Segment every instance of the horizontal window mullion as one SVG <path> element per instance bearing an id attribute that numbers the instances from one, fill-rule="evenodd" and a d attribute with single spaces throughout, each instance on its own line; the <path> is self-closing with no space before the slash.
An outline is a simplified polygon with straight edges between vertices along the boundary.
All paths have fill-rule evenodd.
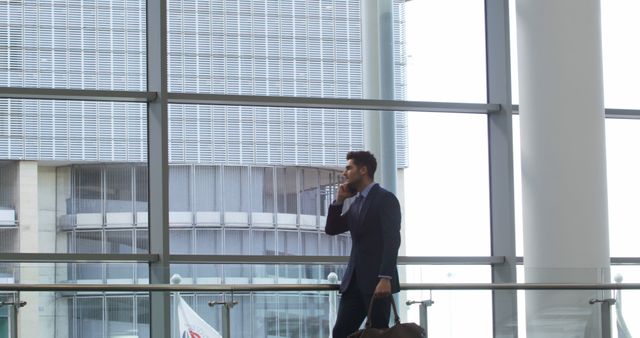
<path id="1" fill-rule="evenodd" d="M 156 96 L 156 92 L 122 91 L 85 90 L 77 89 L 53 89 L 41 88 L 19 87 L 0 87 L 0 98 L 25 99 L 56 100 L 72 100 L 95 101 L 137 102 L 145 103 L 155 100 Z"/>
<path id="2" fill-rule="evenodd" d="M 98 253 L 94 254 L 84 253 L 0 253 L 0 262 L 27 263 L 65 262 L 72 263 L 95 262 L 136 262 L 145 263 L 158 261 L 158 255 L 152 254 L 110 254 L 106 253 L 102 254 Z"/>
<path id="3" fill-rule="evenodd" d="M 454 113 L 471 113 L 486 114 L 499 111 L 501 106 L 497 104 L 465 103 L 410 101 L 358 99 L 336 98 L 304 97 L 276 96 L 232 95 L 212 94 L 177 93 L 168 93 L 168 103 L 179 104 L 198 104 L 221 105 L 278 107 L 309 108 L 336 109 L 368 110 L 399 111 L 449 112 Z"/>

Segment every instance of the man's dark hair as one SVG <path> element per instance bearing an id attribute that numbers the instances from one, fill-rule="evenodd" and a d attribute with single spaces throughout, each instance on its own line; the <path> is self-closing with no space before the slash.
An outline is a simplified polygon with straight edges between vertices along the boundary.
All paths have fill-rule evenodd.
<path id="1" fill-rule="evenodd" d="M 373 154 L 368 151 L 351 151 L 347 153 L 346 160 L 352 160 L 355 165 L 359 167 L 366 166 L 369 177 L 373 180 L 374 176 L 377 166 L 377 162 Z"/>

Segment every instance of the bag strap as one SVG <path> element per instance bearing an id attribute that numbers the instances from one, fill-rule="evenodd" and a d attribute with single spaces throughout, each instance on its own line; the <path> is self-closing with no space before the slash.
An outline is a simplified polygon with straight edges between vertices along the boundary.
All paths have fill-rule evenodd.
<path id="1" fill-rule="evenodd" d="M 384 299 L 384 297 L 378 298 L 374 296 L 372 296 L 369 307 L 367 316 L 367 320 L 365 326 L 365 328 L 371 328 L 372 326 L 371 317 L 372 319 L 372 310 L 374 302 L 378 299 Z M 394 315 L 395 325 L 399 325 L 400 324 L 400 320 L 393 295 L 389 295 L 390 301 Z"/>

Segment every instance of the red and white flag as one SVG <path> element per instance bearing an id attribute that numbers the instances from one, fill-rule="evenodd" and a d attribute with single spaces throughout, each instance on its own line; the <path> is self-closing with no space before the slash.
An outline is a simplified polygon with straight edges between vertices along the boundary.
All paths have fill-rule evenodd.
<path id="1" fill-rule="evenodd" d="M 197 314 L 187 303 L 181 296 L 179 296 L 177 309 L 178 313 L 178 323 L 180 335 L 180 338 L 222 338 L 222 336 Z"/>

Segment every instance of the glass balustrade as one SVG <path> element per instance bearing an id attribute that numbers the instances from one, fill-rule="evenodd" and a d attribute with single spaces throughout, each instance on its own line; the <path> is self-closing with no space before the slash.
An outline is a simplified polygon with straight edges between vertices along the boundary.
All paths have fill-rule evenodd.
<path id="1" fill-rule="evenodd" d="M 172 264 L 170 284 L 163 284 L 164 289 L 151 289 L 160 285 L 149 285 L 147 280 L 135 274 L 147 264 L 131 262 L 91 262 L 87 263 L 2 263 L 0 286 L 0 337 L 45 337 L 58 338 L 102 337 L 117 338 L 150 337 L 150 292 L 166 292 L 170 298 L 171 337 L 184 337 L 179 331 L 188 327 L 202 334 L 212 330 L 231 337 L 329 337 L 340 296 L 336 288 L 343 264 Z M 558 278 L 544 283 L 491 284 L 490 267 L 483 265 L 402 265 L 403 289 L 396 297 L 401 322 L 414 322 L 427 329 L 428 337 L 515 337 L 515 332 L 521 337 L 629 337 L 640 329 L 634 319 L 640 307 L 640 287 L 635 266 L 612 266 L 610 279 L 598 283 Z M 609 275 L 595 269 L 519 269 L 520 275 L 532 276 L 543 274 L 561 276 L 574 275 L 604 277 Z M 511 316 L 494 320 L 492 300 L 516 295 L 518 308 Z M 122 278 L 110 278 L 110 271 Z M 339 272 L 331 278 L 330 272 Z"/>

